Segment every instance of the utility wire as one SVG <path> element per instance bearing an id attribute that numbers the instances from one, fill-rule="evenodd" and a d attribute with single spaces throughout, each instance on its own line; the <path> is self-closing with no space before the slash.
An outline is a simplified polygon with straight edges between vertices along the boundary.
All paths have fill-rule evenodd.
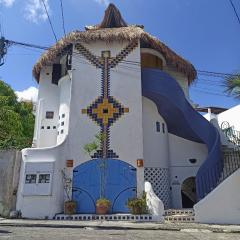
<path id="1" fill-rule="evenodd" d="M 46 50 L 50 48 L 43 46 L 41 46 L 37 45 L 28 43 L 19 42 L 11 40 L 7 40 L 6 38 L 5 42 L 9 45 L 19 45 L 25 47 L 35 48 L 43 50 Z"/>
<path id="2" fill-rule="evenodd" d="M 229 0 L 230 3 L 233 9 L 239 23 L 240 25 L 240 18 L 238 14 L 235 6 L 232 0 Z"/>
<path id="3" fill-rule="evenodd" d="M 231 97 L 231 96 L 224 94 L 222 94 L 218 92 L 214 92 L 213 93 L 214 89 L 207 89 L 199 87 L 195 87 L 193 86 L 191 90 L 191 91 L 195 91 L 200 92 L 204 94 L 210 95 L 214 95 L 224 97 Z M 90 63 L 86 61 L 87 60 L 81 57 L 77 57 L 76 60 L 77 63 L 85 64 L 91 66 L 93 65 L 91 64 Z M 118 71 L 115 69 L 110 70 L 116 72 Z M 124 66 L 120 67 L 123 68 L 127 68 Z"/>
<path id="4" fill-rule="evenodd" d="M 64 35 L 65 36 L 66 36 L 65 25 L 64 15 L 63 6 L 62 0 L 60 0 L 61 11 L 62 19 L 62 24 Z"/>
<path id="5" fill-rule="evenodd" d="M 49 23 L 51 27 L 51 29 L 53 33 L 55 40 L 57 43 L 57 39 L 52 23 L 48 12 L 45 2 L 45 0 L 41 0 L 41 2 L 42 2 L 46 13 L 48 18 Z"/>

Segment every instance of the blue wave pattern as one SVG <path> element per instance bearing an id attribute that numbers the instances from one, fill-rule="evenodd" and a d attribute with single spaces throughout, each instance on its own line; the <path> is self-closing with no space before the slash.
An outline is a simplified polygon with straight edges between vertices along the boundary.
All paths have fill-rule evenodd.
<path id="1" fill-rule="evenodd" d="M 163 71 L 155 69 L 144 68 L 142 71 L 142 95 L 152 100 L 157 106 L 159 112 L 166 122 L 168 126 L 168 132 L 180 137 L 193 141 L 206 144 L 208 149 L 208 154 L 207 158 L 199 169 L 196 178 L 196 188 L 198 201 L 203 198 L 217 186 L 223 168 L 223 164 L 221 148 L 220 136 L 217 129 L 200 114 L 196 112 L 186 98 L 181 88 L 175 79 Z"/>

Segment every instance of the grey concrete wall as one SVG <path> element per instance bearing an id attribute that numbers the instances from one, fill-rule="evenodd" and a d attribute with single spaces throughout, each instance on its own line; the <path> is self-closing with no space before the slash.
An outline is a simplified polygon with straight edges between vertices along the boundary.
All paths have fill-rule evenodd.
<path id="1" fill-rule="evenodd" d="M 0 216 L 7 217 L 8 217 L 11 210 L 15 210 L 16 202 L 16 195 L 18 186 L 20 169 L 21 163 L 21 156 L 22 156 L 20 151 L 10 150 L 6 150 L 8 151 L 0 151 Z"/>

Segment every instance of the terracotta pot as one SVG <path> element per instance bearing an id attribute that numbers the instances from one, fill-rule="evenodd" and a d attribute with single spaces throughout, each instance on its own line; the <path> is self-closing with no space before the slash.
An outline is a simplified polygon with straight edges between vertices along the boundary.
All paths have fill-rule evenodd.
<path id="1" fill-rule="evenodd" d="M 105 205 L 99 205 L 101 204 L 97 205 L 96 206 L 96 214 L 103 215 L 107 214 L 109 207 Z"/>
<path id="2" fill-rule="evenodd" d="M 76 213 L 76 202 L 74 201 L 65 201 L 64 204 L 64 214 L 68 215 L 72 215 Z"/>

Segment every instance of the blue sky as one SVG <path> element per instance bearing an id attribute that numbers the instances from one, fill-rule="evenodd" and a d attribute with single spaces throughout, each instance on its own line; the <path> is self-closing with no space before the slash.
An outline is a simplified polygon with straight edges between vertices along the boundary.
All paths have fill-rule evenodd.
<path id="1" fill-rule="evenodd" d="M 145 30 L 158 38 L 176 52 L 192 63 L 197 69 L 202 70 L 231 73 L 240 70 L 240 26 L 228 0 L 203 0 L 199 1 L 195 0 L 113 0 L 112 2 L 119 8 L 126 22 L 133 24 L 141 24 L 145 26 Z M 40 0 L 0 0 L 0 16 L 5 38 L 12 40 L 31 43 L 46 46 L 54 45 L 54 39 Z M 5 65 L 0 68 L 0 78 L 7 82 L 16 90 L 21 91 L 32 86 L 38 87 L 31 73 L 32 67 L 42 52 L 36 49 L 28 49 L 17 47 L 11 47 L 8 52 Z M 66 30 L 68 32 L 76 29 L 83 30 L 85 25 L 95 24 L 100 22 L 104 13 L 105 8 L 109 1 L 105 0 L 63 0 Z M 230 107 L 239 104 L 239 101 L 223 96 L 223 88 L 220 87 L 221 79 L 212 77 L 199 75 L 199 79 L 191 88 L 190 94 L 193 101 L 203 106 L 215 106 Z M 45 0 L 47 6 L 49 10 L 51 19 L 58 38 L 63 35 L 59 0 Z M 240 0 L 233 0 L 239 15 L 240 13 Z"/>

